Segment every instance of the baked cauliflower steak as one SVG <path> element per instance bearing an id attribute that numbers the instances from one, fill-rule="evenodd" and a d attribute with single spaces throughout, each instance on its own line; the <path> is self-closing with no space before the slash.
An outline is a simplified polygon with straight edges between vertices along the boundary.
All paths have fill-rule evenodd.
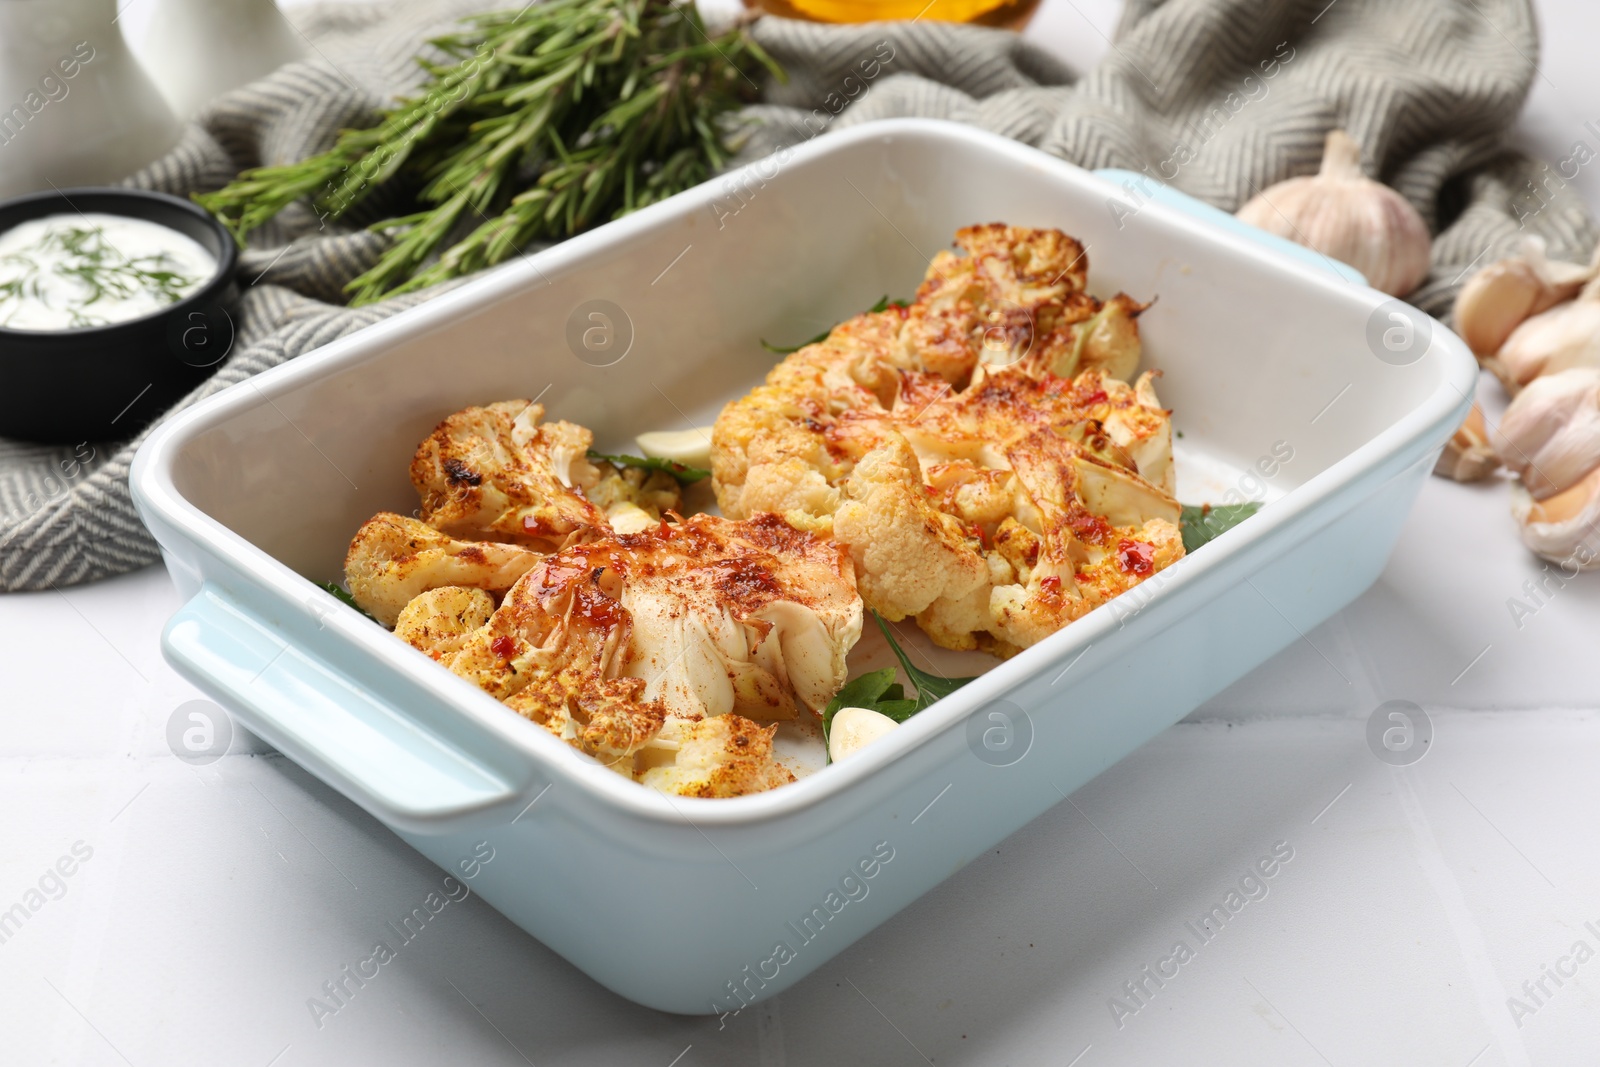
<path id="1" fill-rule="evenodd" d="M 772 751 L 777 722 L 820 711 L 846 679 L 846 657 L 860 636 L 863 613 L 850 556 L 839 544 L 792 528 L 776 515 L 764 514 L 739 523 L 708 515 L 659 522 L 641 533 L 604 535 L 545 557 L 516 582 L 480 628 L 458 639 L 451 612 L 474 608 L 453 598 L 427 637 L 444 665 L 543 727 L 636 781 L 677 795 L 719 797 L 761 791 L 794 780 Z M 430 602 L 417 615 L 435 620 L 440 612 Z"/>
<path id="2" fill-rule="evenodd" d="M 891 621 L 914 617 L 936 643 L 952 649 L 983 648 L 1004 656 L 1030 646 L 1183 556 L 1168 413 L 1158 401 L 1153 373 L 1127 383 L 1140 358 L 1137 317 L 1146 307 L 1121 293 L 1104 303 L 1086 292 L 1088 263 L 1082 245 L 1059 231 L 1021 229 L 995 224 L 958 230 L 959 254 L 942 252 L 933 260 L 913 302 L 859 315 L 783 360 L 754 392 L 726 407 L 715 425 L 712 447 L 713 486 L 724 515 L 736 519 L 768 511 L 782 516 L 795 528 L 830 537 L 849 550 L 864 603 Z"/>
<path id="3" fill-rule="evenodd" d="M 849 551 L 825 537 L 795 529 L 769 512 L 737 522 L 706 514 L 682 518 L 680 485 L 668 472 L 608 461 L 591 452 L 591 431 L 571 423 L 545 420 L 540 404 L 517 400 L 464 409 L 444 419 L 418 448 L 409 471 L 422 502 L 416 518 L 383 511 L 362 525 L 349 546 L 344 571 L 354 602 L 396 636 L 601 763 L 652 788 L 684 796 L 724 797 L 762 791 L 794 780 L 773 746 L 780 722 L 816 718 L 845 681 L 847 656 L 861 634 L 863 610 Z"/>

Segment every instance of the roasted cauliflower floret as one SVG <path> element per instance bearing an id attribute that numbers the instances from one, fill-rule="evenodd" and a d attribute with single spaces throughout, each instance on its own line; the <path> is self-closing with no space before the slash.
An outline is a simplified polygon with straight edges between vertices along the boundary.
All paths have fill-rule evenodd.
<path id="1" fill-rule="evenodd" d="M 423 592 L 447 586 L 468 586 L 498 593 L 506 590 L 541 559 L 543 554 L 519 545 L 457 540 L 418 520 L 387 512 L 376 515 L 361 527 L 352 541 L 344 565 L 350 591 L 357 604 L 385 626 L 394 626 L 403 609 Z"/>
<path id="2" fill-rule="evenodd" d="M 424 592 L 410 601 L 400 613 L 394 631 L 396 636 L 436 659 L 441 659 L 460 650 L 469 635 L 487 623 L 495 608 L 494 598 L 480 589 L 457 586 L 446 586 Z"/>
<path id="3" fill-rule="evenodd" d="M 665 512 L 681 510 L 682 494 L 678 480 L 664 471 L 651 471 L 631 466 L 616 466 L 606 461 L 598 461 L 594 464 L 601 474 L 597 483 L 585 493 L 589 500 L 603 511 L 613 530 L 618 533 L 637 533 L 658 521 Z"/>
<path id="4" fill-rule="evenodd" d="M 821 710 L 845 680 L 847 654 L 861 634 L 862 609 L 849 556 L 832 541 L 796 530 L 771 514 L 740 523 L 700 514 L 679 522 L 662 522 L 642 533 L 601 537 L 545 558 L 510 589 L 498 610 L 443 663 L 529 718 L 631 777 L 676 765 L 671 739 L 654 744 L 668 725 L 727 717 L 745 724 L 725 726 L 728 760 L 738 757 L 738 771 L 706 778 L 707 739 L 724 733 L 682 734 L 698 739 L 693 773 L 682 779 L 690 795 L 732 795 L 725 790 L 789 780 L 787 771 L 774 763 L 757 774 L 751 758 L 770 764 L 770 731 L 763 733 L 749 719 L 776 720 Z"/>
<path id="5" fill-rule="evenodd" d="M 420 446 L 411 464 L 411 479 L 422 499 L 422 521 L 456 537 L 521 543 L 552 552 L 604 526 L 604 513 L 583 495 L 600 481 L 600 472 L 586 457 L 593 435 L 583 427 L 560 421 L 541 424 L 544 408 L 531 402 L 516 400 L 469 408 L 447 417 Z"/>
<path id="6" fill-rule="evenodd" d="M 643 750 L 657 741 L 668 719 L 662 702 L 643 700 L 644 683 L 638 678 L 604 679 L 589 686 L 567 705 L 570 725 L 563 731 L 563 736 L 583 751 L 620 773 L 636 776 L 638 759 Z"/>
<path id="7" fill-rule="evenodd" d="M 465 409 L 446 418 L 419 447 L 411 466 L 411 478 L 422 499 L 422 521 L 457 537 L 525 544 L 553 552 L 585 538 L 604 534 L 608 524 L 620 524 L 620 532 L 635 532 L 682 503 L 677 481 L 667 474 L 589 460 L 592 433 L 584 427 L 561 421 L 543 422 L 543 406 L 519 399 Z"/>
<path id="8" fill-rule="evenodd" d="M 669 756 L 671 761 L 652 764 L 640 775 L 640 782 L 663 792 L 692 797 L 729 797 L 764 791 L 794 781 L 794 775 L 775 760 L 771 746 L 776 726 L 763 727 L 739 716 L 727 715 L 703 720 L 672 720 L 652 743 L 646 759 L 659 760 Z"/>
<path id="9" fill-rule="evenodd" d="M 982 647 L 1004 654 L 1029 646 L 1182 555 L 1172 463 L 1170 413 L 1160 406 L 1151 373 L 1127 385 L 1140 355 L 1136 319 L 1146 306 L 1121 294 L 1103 304 L 1085 292 L 1088 265 L 1081 244 L 1059 232 L 992 225 L 963 229 L 956 237 L 964 253 L 936 256 L 913 304 L 860 315 L 782 361 L 758 390 L 726 407 L 713 432 L 713 480 L 724 514 L 738 519 L 757 509 L 777 511 L 795 526 L 826 533 L 849 548 L 865 604 L 892 620 L 913 615 L 938 644 L 959 649 Z"/>
<path id="10" fill-rule="evenodd" d="M 903 438 L 889 440 L 863 457 L 843 484 L 847 499 L 834 516 L 834 537 L 850 548 L 863 598 L 891 622 L 919 613 L 939 598 L 961 599 L 982 584 L 986 572 L 977 538 L 956 518 L 939 510 L 928 497 L 914 453 Z"/>
<path id="11" fill-rule="evenodd" d="M 1065 378 L 1087 369 L 1100 369 L 1115 377 L 1126 378 L 1138 364 L 1140 349 L 1135 319 L 1147 307 L 1122 293 L 1103 303 L 1086 292 L 1088 265 L 1083 245 L 1059 231 L 988 224 L 957 230 L 956 242 L 965 255 L 941 251 L 934 258 L 912 305 L 906 310 L 899 351 L 890 357 L 900 367 L 934 373 L 959 388 L 979 365 L 1011 366 L 1023 363 Z"/>
<path id="12" fill-rule="evenodd" d="M 807 414 L 807 410 L 820 412 L 821 406 L 794 401 L 781 385 L 764 385 L 724 411 L 713 426 L 713 488 L 724 515 L 738 520 L 763 511 L 782 515 L 796 526 L 813 530 L 815 519 L 830 517 L 842 501 L 838 484 L 849 471 L 830 455 L 817 415 Z"/>

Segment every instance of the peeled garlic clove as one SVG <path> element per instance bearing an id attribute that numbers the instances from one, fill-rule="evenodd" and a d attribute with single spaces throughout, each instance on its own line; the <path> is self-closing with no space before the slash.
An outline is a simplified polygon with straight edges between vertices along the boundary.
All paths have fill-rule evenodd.
<path id="1" fill-rule="evenodd" d="M 1476 481 L 1486 476 L 1498 466 L 1500 461 L 1489 443 L 1489 438 L 1480 408 L 1475 403 L 1463 423 L 1449 441 L 1436 464 L 1433 473 L 1462 482 Z"/>
<path id="2" fill-rule="evenodd" d="M 1517 483 L 1512 490 L 1512 511 L 1518 522 L 1524 544 L 1541 557 L 1557 564 L 1570 573 L 1600 567 L 1600 467 L 1563 492 L 1536 502 L 1526 488 Z"/>
<path id="3" fill-rule="evenodd" d="M 1361 168 L 1359 146 L 1341 129 L 1328 133 L 1321 169 L 1316 176 L 1291 179 L 1269 187 L 1237 211 L 1237 218 L 1357 268 L 1373 287 L 1394 296 L 1405 296 L 1425 279 L 1430 269 L 1431 240 L 1422 217 L 1398 192 L 1366 177 Z"/>
<path id="4" fill-rule="evenodd" d="M 832 762 L 838 762 L 875 740 L 890 732 L 900 724 L 875 710 L 857 707 L 846 707 L 840 709 L 834 714 L 829 731 L 829 756 Z"/>
<path id="5" fill-rule="evenodd" d="M 1544 239 L 1531 235 L 1525 238 L 1518 253 L 1500 260 L 1476 272 L 1463 287 L 1454 303 L 1454 329 L 1480 359 L 1494 355 L 1523 321 L 1575 296 L 1595 274 L 1595 267 L 1550 260 L 1546 257 Z"/>
<path id="6" fill-rule="evenodd" d="M 1577 368 L 1535 379 L 1511 402 L 1493 437 L 1494 450 L 1507 468 L 1518 474 L 1534 500 L 1542 500 L 1566 490 L 1600 465 L 1600 368 Z"/>
<path id="7" fill-rule="evenodd" d="M 681 431 L 656 431 L 640 434 L 635 440 L 646 457 L 678 462 L 688 466 L 704 469 L 710 467 L 712 427 L 704 427 Z"/>
<path id="8" fill-rule="evenodd" d="M 1600 367 L 1600 276 L 1586 284 L 1575 299 L 1555 306 L 1526 320 L 1514 330 L 1493 358 L 1485 362 L 1513 395 L 1536 378 L 1577 367 Z"/>

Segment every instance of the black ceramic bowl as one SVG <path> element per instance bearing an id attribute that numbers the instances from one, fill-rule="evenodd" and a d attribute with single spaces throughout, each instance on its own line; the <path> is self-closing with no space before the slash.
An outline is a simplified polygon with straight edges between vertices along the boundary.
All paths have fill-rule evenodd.
<path id="1" fill-rule="evenodd" d="M 109 325 L 57 331 L 24 331 L 0 327 L 0 435 L 51 444 L 130 438 L 215 372 L 231 348 L 234 330 L 229 308 L 238 295 L 234 278 L 238 247 L 226 229 L 197 205 L 163 193 L 121 188 L 85 188 L 28 195 L 0 203 L 0 234 L 31 219 L 57 214 L 102 213 L 141 219 L 167 226 L 192 238 L 217 259 L 217 271 L 203 286 L 160 311 Z"/>

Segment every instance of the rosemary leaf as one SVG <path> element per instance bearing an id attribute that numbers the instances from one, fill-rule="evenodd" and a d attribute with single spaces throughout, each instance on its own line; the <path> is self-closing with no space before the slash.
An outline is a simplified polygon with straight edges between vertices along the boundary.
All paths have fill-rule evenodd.
<path id="1" fill-rule="evenodd" d="M 786 347 L 776 346 L 762 339 L 760 343 L 763 348 L 772 353 L 784 355 L 790 354 L 810 345 L 824 342 L 832 332 L 833 326 L 808 340 L 796 345 Z M 904 306 L 905 302 L 901 301 L 891 302 L 886 294 L 867 311 L 871 313 L 879 313 L 885 311 L 892 304 L 896 306 Z"/>
<path id="2" fill-rule="evenodd" d="M 682 484 L 690 484 L 710 476 L 709 470 L 689 466 L 679 462 L 655 457 L 646 458 L 627 455 L 609 455 L 590 449 L 587 454 L 589 459 L 608 462 L 615 466 L 627 466 L 652 471 L 660 471 L 670 474 Z"/>

